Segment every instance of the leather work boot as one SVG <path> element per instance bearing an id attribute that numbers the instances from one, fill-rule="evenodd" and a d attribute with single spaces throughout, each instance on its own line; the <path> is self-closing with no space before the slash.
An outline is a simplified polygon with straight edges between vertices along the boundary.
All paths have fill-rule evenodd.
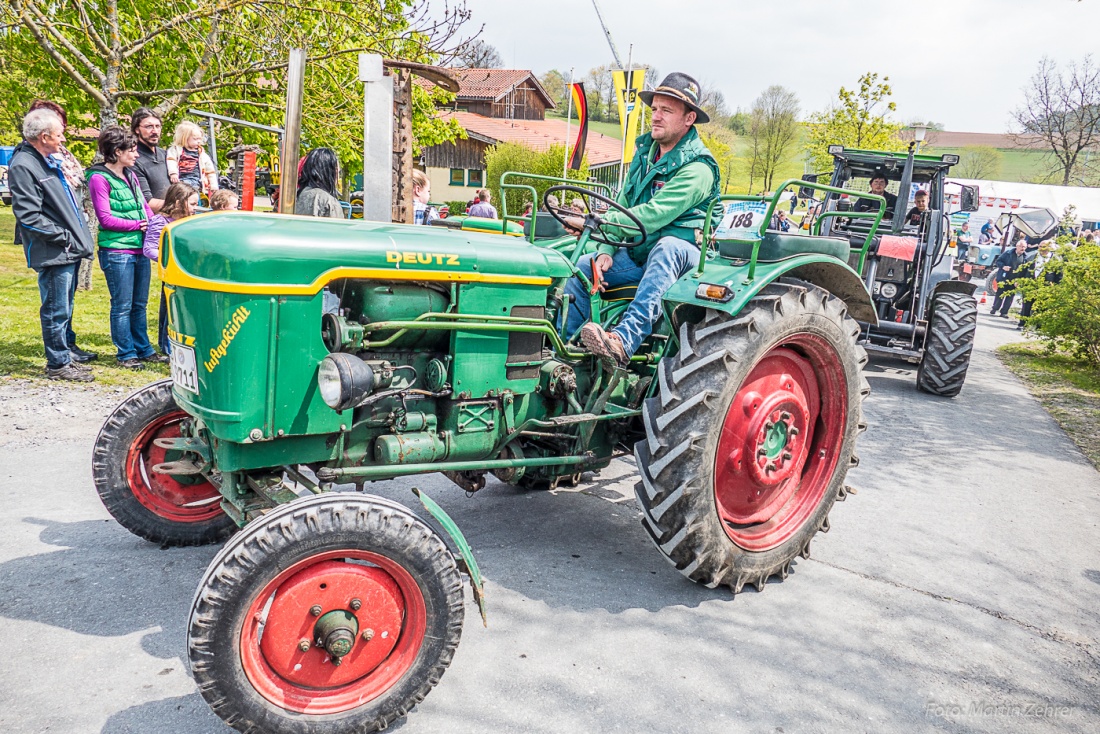
<path id="1" fill-rule="evenodd" d="M 71 363 L 55 369 L 46 368 L 46 377 L 51 380 L 61 380 L 79 382 L 89 382 L 94 381 L 94 377 L 88 369 L 80 369 Z"/>
<path id="2" fill-rule="evenodd" d="M 613 332 L 607 332 L 598 324 L 590 322 L 582 327 L 580 335 L 582 342 L 591 353 L 599 357 L 611 361 L 621 368 L 629 365 L 629 357 L 625 354 L 625 349 L 618 335 Z"/>
<path id="3" fill-rule="evenodd" d="M 153 352 L 155 353 L 146 357 L 142 357 L 138 358 L 140 362 L 147 363 L 162 364 L 166 364 L 171 360 L 165 355 Z"/>
<path id="4" fill-rule="evenodd" d="M 69 349 L 72 361 L 79 363 L 86 363 L 97 359 L 99 355 L 97 353 L 85 350 L 78 347 L 74 347 Z"/>

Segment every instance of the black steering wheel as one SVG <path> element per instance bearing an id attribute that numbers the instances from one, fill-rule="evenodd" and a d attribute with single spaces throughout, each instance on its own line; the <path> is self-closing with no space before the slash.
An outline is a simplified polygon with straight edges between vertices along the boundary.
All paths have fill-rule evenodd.
<path id="1" fill-rule="evenodd" d="M 567 223 L 566 218 L 584 217 L 583 229 L 589 230 L 589 239 L 598 243 L 628 248 L 636 247 L 645 243 L 648 234 L 643 224 L 630 210 L 613 200 L 588 189 L 570 185 L 557 185 L 548 189 L 544 196 L 544 207 L 556 220 L 568 229 L 575 229 L 574 225 Z M 581 214 L 569 208 L 550 205 L 550 196 L 557 192 L 577 194 L 582 200 L 586 211 Z M 636 233 L 629 239 L 621 242 L 611 240 L 603 228 L 605 225 Z M 623 214 L 629 219 L 630 223 L 610 223 L 603 219 L 596 211 L 605 212 L 608 208 Z M 603 207 L 592 207 L 591 199 L 597 201 Z M 563 195 L 560 200 L 565 200 Z"/>

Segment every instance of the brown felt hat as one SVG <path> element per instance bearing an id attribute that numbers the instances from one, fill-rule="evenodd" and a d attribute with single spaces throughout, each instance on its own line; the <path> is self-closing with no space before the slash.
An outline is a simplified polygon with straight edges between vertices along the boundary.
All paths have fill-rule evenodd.
<path id="1" fill-rule="evenodd" d="M 659 94 L 675 98 L 683 102 L 697 115 L 696 124 L 703 124 L 709 122 L 709 116 L 699 105 L 701 98 L 701 88 L 698 82 L 691 76 L 678 72 L 673 72 L 665 77 L 655 89 L 641 91 L 639 95 L 645 104 L 652 107 L 652 101 L 654 96 Z"/>

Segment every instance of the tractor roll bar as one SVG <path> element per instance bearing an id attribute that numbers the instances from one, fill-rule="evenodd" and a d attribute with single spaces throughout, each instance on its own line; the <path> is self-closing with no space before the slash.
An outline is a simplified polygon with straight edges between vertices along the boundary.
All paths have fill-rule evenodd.
<path id="1" fill-rule="evenodd" d="M 510 171 L 503 174 L 500 179 L 502 220 L 506 223 L 509 221 L 526 222 L 530 224 L 527 238 L 533 245 L 535 234 L 535 220 L 539 205 L 537 191 L 533 186 L 526 184 L 510 183 L 514 179 L 526 179 L 591 188 L 598 194 L 601 188 L 609 198 L 614 198 L 612 189 L 605 184 L 589 181 L 521 172 Z M 507 192 L 512 190 L 521 190 L 530 192 L 533 205 L 531 217 L 526 217 L 507 214 Z"/>
<path id="2" fill-rule="evenodd" d="M 754 240 L 749 270 L 745 281 L 753 280 L 762 239 L 778 206 L 780 194 L 788 188 L 795 186 L 837 194 L 849 194 L 849 191 L 841 188 L 800 179 L 788 179 L 779 186 L 772 197 L 745 195 L 723 195 L 708 210 L 704 226 L 704 247 L 696 277 L 703 272 L 707 254 L 706 249 L 709 245 L 713 235 L 712 229 L 714 208 L 726 201 L 739 201 L 770 202 L 758 231 L 760 239 Z M 875 232 L 885 213 L 885 198 L 877 195 L 866 193 L 858 197 L 879 201 L 879 209 L 877 214 L 871 213 L 847 212 L 841 213 L 823 212 L 819 219 L 827 214 L 847 216 L 853 218 L 874 218 L 873 224 L 860 251 L 859 268 L 861 270 Z"/>

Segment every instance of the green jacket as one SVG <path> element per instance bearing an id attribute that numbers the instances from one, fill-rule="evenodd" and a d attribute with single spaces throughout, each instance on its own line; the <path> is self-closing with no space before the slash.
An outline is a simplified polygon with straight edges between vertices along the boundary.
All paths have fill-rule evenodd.
<path id="1" fill-rule="evenodd" d="M 636 145 L 636 151 L 628 172 L 626 183 L 617 198 L 617 202 L 630 209 L 648 230 L 646 243 L 628 251 L 637 264 L 644 264 L 657 241 L 668 235 L 693 243 L 697 242 L 696 232 L 703 229 L 708 208 L 720 196 L 720 168 L 693 126 L 670 152 L 653 162 L 660 149 L 649 133 L 639 136 Z M 612 224 L 627 224 L 631 221 L 621 213 L 609 212 L 605 219 Z M 609 233 L 621 239 L 629 239 L 633 231 L 612 229 Z M 617 247 L 610 245 L 599 245 L 597 252 L 613 255 Z"/>
<path id="2" fill-rule="evenodd" d="M 132 173 L 126 171 L 131 181 L 125 181 L 101 164 L 97 164 L 88 169 L 88 180 L 94 175 L 101 175 L 109 183 L 109 200 L 111 215 L 121 220 L 141 221 L 146 219 L 145 202 L 139 186 Z M 144 233 L 141 229 L 130 231 L 113 231 L 101 225 L 98 230 L 98 246 L 103 249 L 120 249 L 141 250 L 143 246 Z"/>

